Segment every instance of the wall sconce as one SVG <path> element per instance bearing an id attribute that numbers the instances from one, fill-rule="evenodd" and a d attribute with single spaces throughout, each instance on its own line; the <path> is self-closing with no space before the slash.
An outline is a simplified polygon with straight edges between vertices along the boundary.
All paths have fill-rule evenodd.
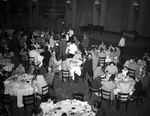
<path id="1" fill-rule="evenodd" d="M 97 0 L 94 2 L 97 12 L 101 12 L 100 11 L 101 0 Z"/>
<path id="2" fill-rule="evenodd" d="M 67 0 L 66 2 L 68 9 L 72 10 L 71 9 L 71 0 Z"/>
<path id="3" fill-rule="evenodd" d="M 32 8 L 35 8 L 36 6 L 37 0 L 32 0 Z"/>
<path id="4" fill-rule="evenodd" d="M 139 0 L 134 0 L 133 4 L 133 8 L 135 16 L 136 21 L 138 19 L 139 11 L 139 7 L 140 3 L 139 5 Z"/>

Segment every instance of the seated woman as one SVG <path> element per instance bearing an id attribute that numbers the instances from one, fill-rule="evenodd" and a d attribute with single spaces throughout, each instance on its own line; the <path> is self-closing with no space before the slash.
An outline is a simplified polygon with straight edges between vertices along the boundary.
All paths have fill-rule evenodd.
<path id="1" fill-rule="evenodd" d="M 46 79 L 47 84 L 51 85 L 53 82 L 53 80 L 55 75 L 53 71 L 53 68 L 52 67 L 48 67 L 48 72 L 45 76 L 45 81 Z"/>
<path id="2" fill-rule="evenodd" d="M 114 100 L 115 99 L 114 90 L 115 89 L 117 88 L 117 84 L 113 82 L 115 78 L 115 75 L 112 74 L 109 80 L 110 81 L 105 81 L 102 87 L 102 89 L 107 91 L 111 91 L 111 100 Z M 106 96 L 107 98 L 109 97 L 107 96 Z"/>
<path id="3" fill-rule="evenodd" d="M 34 65 L 30 65 L 28 70 L 27 73 L 33 75 L 34 75 L 35 67 Z"/>
<path id="4" fill-rule="evenodd" d="M 62 61 L 61 60 L 57 61 L 56 57 L 56 53 L 53 49 L 52 54 L 51 58 L 50 56 L 49 65 L 50 67 L 54 67 L 53 68 L 54 73 L 60 72 L 58 68 L 59 66 L 60 64 L 61 66 Z"/>
<path id="5" fill-rule="evenodd" d="M 15 70 L 15 74 L 17 74 L 21 75 L 25 73 L 25 69 L 23 65 L 20 63 L 19 65 Z"/>
<path id="6" fill-rule="evenodd" d="M 33 83 L 32 86 L 35 90 L 36 93 L 41 94 L 42 94 L 42 87 L 46 86 L 47 85 L 47 81 L 46 83 L 45 79 L 43 75 L 38 75 L 33 79 Z M 37 88 L 37 89 L 36 90 L 36 88 Z"/>

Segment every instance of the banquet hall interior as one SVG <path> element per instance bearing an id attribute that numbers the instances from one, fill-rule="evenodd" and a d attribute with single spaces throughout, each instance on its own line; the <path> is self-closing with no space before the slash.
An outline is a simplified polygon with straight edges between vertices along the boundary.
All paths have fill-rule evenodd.
<path id="1" fill-rule="evenodd" d="M 150 33 L 150 17 L 149 13 L 150 9 L 150 0 L 0 0 L 0 116 L 64 116 L 84 116 L 150 116 Z M 94 104 L 99 103 L 99 106 Z M 77 93 L 79 96 L 75 97 Z"/>

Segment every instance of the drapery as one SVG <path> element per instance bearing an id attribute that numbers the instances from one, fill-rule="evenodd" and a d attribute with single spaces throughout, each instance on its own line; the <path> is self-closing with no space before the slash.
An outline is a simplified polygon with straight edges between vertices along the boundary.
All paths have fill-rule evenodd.
<path id="1" fill-rule="evenodd" d="M 88 25 L 86 24 L 92 24 L 93 22 L 92 23 L 93 19 L 92 21 L 93 13 L 93 0 L 77 0 L 77 6 L 76 21 L 76 25 L 75 23 L 76 27 Z"/>
<path id="2" fill-rule="evenodd" d="M 130 4 L 129 6 L 130 0 L 107 0 L 107 6 L 106 15 L 105 26 L 105 30 L 116 32 L 120 32 L 122 30 L 126 29 L 127 24 L 128 22 L 127 23 L 128 18 L 128 14 L 130 6 Z"/>

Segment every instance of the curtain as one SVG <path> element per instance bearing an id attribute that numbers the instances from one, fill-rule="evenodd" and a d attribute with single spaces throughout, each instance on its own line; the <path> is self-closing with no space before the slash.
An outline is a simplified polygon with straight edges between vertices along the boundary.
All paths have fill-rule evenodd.
<path id="1" fill-rule="evenodd" d="M 94 1 L 92 0 L 77 0 L 77 6 L 76 21 L 76 25 L 75 23 L 76 27 L 88 25 L 86 24 L 92 24 L 93 22 L 93 5 Z"/>
<path id="2" fill-rule="evenodd" d="M 126 29 L 127 24 L 128 14 L 130 6 L 130 4 L 129 6 L 130 0 L 107 0 L 106 17 L 105 26 L 105 30 L 116 32 L 120 32 L 122 30 Z"/>
<path id="3" fill-rule="evenodd" d="M 140 0 L 140 2 L 139 15 L 136 28 L 140 35 L 147 37 L 150 37 L 150 15 L 149 10 L 150 12 L 150 6 L 149 8 L 150 4 L 150 0 Z"/>

